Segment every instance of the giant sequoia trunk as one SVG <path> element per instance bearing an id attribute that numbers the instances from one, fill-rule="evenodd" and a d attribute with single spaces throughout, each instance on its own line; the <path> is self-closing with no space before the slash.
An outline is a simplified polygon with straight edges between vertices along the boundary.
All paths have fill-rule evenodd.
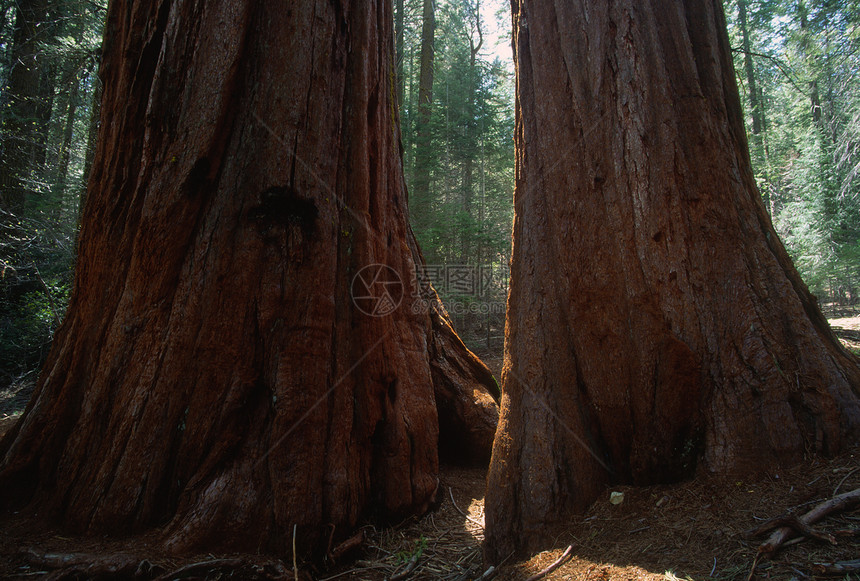
<path id="1" fill-rule="evenodd" d="M 422 259 L 409 228 L 398 144 L 390 1 L 268 3 L 245 0 L 118 0 L 111 2 L 107 23 L 102 124 L 80 239 L 80 255 L 72 303 L 27 411 L 0 446 L 2 500 L 53 511 L 72 529 L 87 532 L 128 531 L 163 524 L 166 543 L 177 551 L 193 547 L 287 551 L 295 524 L 301 551 L 321 549 L 334 528 L 335 540 L 364 518 L 400 517 L 427 509 L 438 489 L 438 441 L 462 436 L 470 453 L 489 455 L 495 405 L 487 392 L 493 377 L 461 344 L 429 290 L 409 284 Z M 432 309 L 412 309 L 413 296 L 423 292 Z M 443 418 L 440 435 L 438 409 L 458 412 Z"/>
<path id="2" fill-rule="evenodd" d="M 501 419 L 494 446 L 487 493 L 487 557 L 495 563 L 512 551 L 534 548 L 613 482 L 645 483 L 675 480 L 693 474 L 695 467 L 718 473 L 758 470 L 801 459 L 805 451 L 829 453 L 839 450 L 860 427 L 859 371 L 856 360 L 841 348 L 792 265 L 763 208 L 752 177 L 721 0 L 580 0 L 570 1 L 524 0 L 514 3 L 514 40 L 518 79 L 516 210 Z"/>

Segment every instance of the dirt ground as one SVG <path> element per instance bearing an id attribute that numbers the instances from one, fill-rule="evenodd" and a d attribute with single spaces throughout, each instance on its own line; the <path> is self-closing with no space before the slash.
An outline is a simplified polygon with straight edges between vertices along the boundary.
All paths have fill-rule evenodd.
<path id="1" fill-rule="evenodd" d="M 860 356 L 860 316 L 849 316 L 829 319 L 831 327 L 846 347 L 856 355 Z"/>
<path id="2" fill-rule="evenodd" d="M 747 581 L 762 537 L 749 538 L 745 532 L 776 516 L 802 514 L 824 499 L 860 487 L 859 448 L 831 460 L 811 459 L 801 465 L 751 481 L 698 480 L 675 485 L 641 488 L 619 487 L 612 490 L 625 494 L 619 505 L 609 503 L 610 489 L 585 515 L 571 520 L 569 530 L 555 541 L 551 548 L 527 561 L 505 563 L 494 578 L 504 581 L 523 581 L 550 565 L 571 545 L 573 557 L 545 579 L 586 581 L 703 579 Z M 443 503 L 437 511 L 388 529 L 365 528 L 365 544 L 343 560 L 313 567 L 299 563 L 300 579 L 381 581 L 393 578 L 417 554 L 417 566 L 407 578 L 417 580 L 477 580 L 485 571 L 481 558 L 484 482 L 484 470 L 444 467 L 442 478 Z M 163 579 L 294 579 L 290 556 L 278 564 L 281 576 L 263 576 L 250 564 L 275 570 L 270 563 L 249 555 L 198 555 L 191 559 L 177 559 L 160 553 L 152 536 L 117 542 L 99 538 L 73 539 L 59 531 L 38 527 L 26 518 L 19 516 L 0 520 L 0 579 L 37 579 L 51 571 L 50 566 L 94 557 L 127 559 L 146 564 L 138 579 L 151 579 L 168 571 L 180 571 Z M 860 512 L 856 510 L 827 518 L 816 527 L 835 536 L 838 546 L 807 540 L 782 550 L 775 559 L 759 563 L 752 579 L 814 579 L 817 564 L 857 559 L 860 554 Z M 197 575 L 181 574 L 181 567 L 197 562 Z M 81 579 L 95 578 L 84 573 L 60 578 Z M 200 564 L 212 563 L 212 567 L 200 569 Z M 127 574 L 109 578 L 131 578 Z"/>
<path id="3" fill-rule="evenodd" d="M 570 547 L 571 558 L 544 579 L 598 581 L 619 580 L 734 580 L 767 579 L 802 580 L 824 578 L 820 572 L 822 564 L 860 559 L 860 508 L 834 515 L 815 525 L 819 531 L 833 535 L 836 545 L 807 539 L 787 547 L 770 560 L 763 560 L 752 570 L 758 547 L 768 535 L 752 537 L 747 533 L 772 518 L 788 515 L 801 515 L 833 495 L 860 488 L 860 445 L 833 459 L 809 458 L 801 464 L 749 480 L 728 480 L 705 477 L 675 485 L 640 488 L 618 487 L 610 489 L 583 515 L 572 519 L 566 532 L 556 539 L 548 549 L 526 561 L 503 563 L 492 578 L 502 581 L 525 581 L 553 563 Z M 426 516 L 384 529 L 366 526 L 364 543 L 343 558 L 314 566 L 297 562 L 298 576 L 294 573 L 291 555 L 278 562 L 251 555 L 199 555 L 182 560 L 162 553 L 154 536 L 117 540 L 102 538 L 73 538 L 24 514 L 0 517 L 0 579 L 276 579 L 379 581 L 392 579 L 461 581 L 487 579 L 479 545 L 483 538 L 483 507 L 485 470 L 445 466 L 442 471 L 440 508 Z M 860 317 L 831 321 L 848 348 L 860 349 Z M 0 406 L 0 436 L 16 422 L 20 410 L 9 410 Z M 90 566 L 99 559 L 101 572 L 123 567 L 120 573 L 99 577 Z M 616 505 L 609 501 L 611 492 L 623 492 L 623 501 Z M 860 580 L 860 572 L 828 577 Z M 487 361 L 498 374 L 501 360 Z M 411 562 L 415 564 L 407 576 L 400 576 Z"/>
<path id="4" fill-rule="evenodd" d="M 790 513 L 799 514 L 836 493 L 860 488 L 859 448 L 831 460 L 812 459 L 802 465 L 750 481 L 703 479 L 676 485 L 642 488 L 618 487 L 608 491 L 584 516 L 571 520 L 568 532 L 557 539 L 550 549 L 525 562 L 505 563 L 496 579 L 523 581 L 556 561 L 570 545 L 573 558 L 545 578 L 563 580 L 655 580 L 696 579 L 747 580 L 762 537 L 749 539 L 745 533 L 767 520 Z M 484 571 L 478 550 L 483 534 L 483 472 L 447 468 L 442 483 L 450 487 L 461 513 L 448 501 L 437 512 L 416 522 L 373 536 L 361 558 L 347 568 L 320 575 L 319 579 L 383 580 L 390 577 L 407 555 L 424 545 L 413 579 L 477 579 Z M 760 563 L 753 579 L 802 579 L 812 576 L 816 563 L 856 559 L 860 553 L 860 514 L 857 510 L 826 520 L 820 529 L 837 534 L 839 546 L 831 547 L 807 540 L 780 552 L 774 560 Z M 617 506 L 608 501 L 612 491 L 624 493 L 624 500 Z"/>

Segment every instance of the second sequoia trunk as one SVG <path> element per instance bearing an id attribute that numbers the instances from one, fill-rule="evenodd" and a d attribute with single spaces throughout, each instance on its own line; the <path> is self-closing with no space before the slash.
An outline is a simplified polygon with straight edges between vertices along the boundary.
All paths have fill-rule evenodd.
<path id="1" fill-rule="evenodd" d="M 517 71 L 517 156 L 514 239 L 501 416 L 488 482 L 486 555 L 496 563 L 512 552 L 537 547 L 574 512 L 584 509 L 612 482 L 645 483 L 672 481 L 692 474 L 697 465 L 711 472 L 750 472 L 801 459 L 806 451 L 829 453 L 839 450 L 860 427 L 859 372 L 856 360 L 839 345 L 782 246 L 761 203 L 752 175 L 722 8 L 720 0 L 631 0 L 550 2 L 514 1 L 514 40 Z"/>
<path id="2" fill-rule="evenodd" d="M 75 286 L 69 310 L 24 417 L 0 444 L 0 486 L 5 504 L 33 503 L 79 532 L 120 533 L 164 525 L 166 543 L 175 550 L 271 550 L 288 555 L 294 528 L 301 552 L 320 552 L 366 518 L 399 518 L 426 510 L 438 489 L 438 443 L 465 437 L 458 451 L 487 457 L 496 411 L 487 388 L 495 388 L 491 374 L 458 340 L 432 291 L 409 284 L 423 260 L 410 230 L 399 151 L 390 1 L 294 2 L 277 6 L 252 0 L 114 0 L 108 14 L 101 130 L 84 213 Z"/>

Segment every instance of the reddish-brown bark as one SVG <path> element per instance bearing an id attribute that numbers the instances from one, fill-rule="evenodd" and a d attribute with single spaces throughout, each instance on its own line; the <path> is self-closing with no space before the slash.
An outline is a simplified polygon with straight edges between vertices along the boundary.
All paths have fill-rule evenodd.
<path id="1" fill-rule="evenodd" d="M 49 509 L 74 531 L 123 532 L 164 525 L 164 541 L 176 551 L 193 548 L 289 551 L 293 528 L 302 553 L 321 550 L 334 526 L 336 541 L 362 520 L 421 513 L 433 502 L 438 484 L 438 446 L 445 429 L 471 434 L 458 421 L 484 422 L 466 449 L 487 456 L 496 410 L 486 393 L 495 386 L 485 367 L 457 340 L 443 311 L 411 310 L 412 274 L 422 259 L 408 225 L 397 126 L 390 1 L 380 0 L 270 4 L 251 1 L 115 0 L 108 14 L 101 131 L 83 220 L 76 283 L 70 307 L 27 412 L 0 446 L 0 483 L 5 501 L 37 503 L 42 513 Z M 353 279 L 364 266 L 386 264 L 406 282 L 404 302 L 387 316 L 367 316 L 350 299 Z M 440 433 L 437 405 L 461 411 Z M 480 403 L 463 399 L 474 391 L 483 395 Z"/>
<path id="2" fill-rule="evenodd" d="M 524 0 L 514 3 L 514 40 L 518 80 L 516 212 L 501 416 L 488 480 L 486 556 L 492 563 L 545 542 L 554 529 L 596 499 L 608 483 L 671 481 L 693 474 L 695 467 L 714 472 L 757 471 L 800 460 L 805 452 L 833 453 L 857 434 L 860 423 L 860 368 L 838 343 L 783 248 L 762 205 L 752 176 L 721 2 L 717 0 L 638 0 L 576 1 Z"/>

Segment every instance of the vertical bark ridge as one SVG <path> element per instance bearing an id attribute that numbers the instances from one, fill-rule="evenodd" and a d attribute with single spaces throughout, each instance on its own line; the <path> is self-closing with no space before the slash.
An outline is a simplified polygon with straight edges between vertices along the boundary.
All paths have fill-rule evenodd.
<path id="1" fill-rule="evenodd" d="M 500 425 L 488 479 L 486 556 L 492 562 L 540 546 L 571 514 L 586 508 L 609 483 L 662 483 L 693 475 L 696 469 L 722 473 L 760 471 L 800 460 L 807 451 L 833 453 L 855 436 L 860 425 L 860 370 L 833 337 L 773 231 L 752 180 L 721 4 L 717 0 L 651 1 L 614 0 L 610 2 L 520 2 L 514 4 L 514 40 L 517 69 L 517 157 L 514 238 Z"/>
<path id="2" fill-rule="evenodd" d="M 388 87 L 393 50 L 390 1 L 299 2 L 272 9 L 255 2 L 171 0 L 156 4 L 118 0 L 109 9 L 102 127 L 84 215 L 79 266 L 72 303 L 29 407 L 16 429 L 0 444 L 0 486 L 11 492 L 3 503 L 46 507 L 72 530 L 96 533 L 163 527 L 163 542 L 173 550 L 287 550 L 296 525 L 303 554 L 321 553 L 333 525 L 337 540 L 366 519 L 386 520 L 424 512 L 434 500 L 438 483 L 439 401 L 457 400 L 462 418 L 447 418 L 446 428 L 464 434 L 475 456 L 487 456 L 497 415 L 492 376 L 455 336 L 444 315 L 412 309 L 412 276 L 422 259 L 408 224 L 397 127 Z M 402 281 L 403 304 L 385 317 L 362 313 L 349 294 L 357 273 L 372 265 L 387 265 Z M 480 430 L 463 426 L 474 419 Z"/>

